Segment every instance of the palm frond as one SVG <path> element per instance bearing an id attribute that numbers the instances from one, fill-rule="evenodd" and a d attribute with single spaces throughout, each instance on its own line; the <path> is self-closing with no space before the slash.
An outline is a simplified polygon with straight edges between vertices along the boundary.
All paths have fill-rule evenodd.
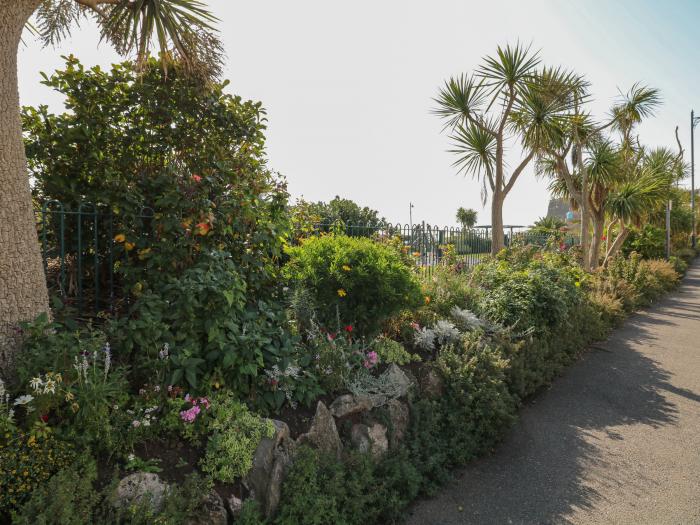
<path id="1" fill-rule="evenodd" d="M 476 177 L 487 176 L 492 172 L 495 161 L 495 156 L 496 138 L 491 134 L 472 123 L 470 123 L 465 126 L 460 124 L 456 127 L 451 135 L 454 147 L 448 151 L 457 155 L 457 159 L 452 165 L 458 167 L 459 172 L 472 172 Z"/>
<path id="2" fill-rule="evenodd" d="M 458 77 L 451 77 L 440 90 L 438 97 L 432 99 L 438 104 L 431 112 L 446 121 L 444 129 L 455 128 L 458 124 L 466 122 L 470 118 L 479 118 L 478 113 L 484 101 L 486 94 L 483 89 L 483 83 L 478 81 L 472 76 L 463 74 Z"/>

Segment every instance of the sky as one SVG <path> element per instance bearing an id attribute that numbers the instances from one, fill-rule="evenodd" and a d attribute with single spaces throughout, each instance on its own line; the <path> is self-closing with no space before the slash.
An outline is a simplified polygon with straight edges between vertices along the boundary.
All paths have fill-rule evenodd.
<path id="1" fill-rule="evenodd" d="M 413 204 L 413 221 L 453 226 L 458 206 L 477 209 L 480 224 L 489 224 L 490 205 L 482 206 L 480 182 L 455 170 L 448 137 L 442 131 L 442 123 L 431 113 L 438 90 L 446 78 L 476 69 L 484 56 L 494 54 L 498 46 L 520 42 L 540 51 L 543 64 L 564 66 L 586 76 L 591 85 L 593 114 L 602 120 L 619 95 L 638 81 L 660 89 L 663 102 L 656 115 L 642 124 L 640 134 L 642 144 L 677 148 L 674 133 L 676 125 L 689 161 L 690 109 L 700 110 L 700 48 L 697 44 L 700 3 L 695 0 L 588 0 L 584 2 L 559 0 L 460 0 L 356 0 L 352 2 L 261 0 L 205 0 L 216 16 L 227 56 L 224 76 L 231 81 L 228 92 L 262 102 L 268 113 L 268 165 L 287 179 L 292 197 L 327 201 L 338 195 L 371 207 L 393 222 L 409 222 L 409 203 Z M 62 111 L 62 96 L 41 85 L 39 71 L 50 73 L 63 65 L 62 55 L 73 53 L 86 65 L 107 67 L 121 58 L 105 43 L 98 46 L 98 31 L 88 21 L 56 48 L 43 48 L 27 34 L 19 59 L 20 97 L 23 105 L 48 104 L 53 111 Z M 546 181 L 536 179 L 531 165 L 519 178 L 504 207 L 505 224 L 526 225 L 545 215 L 549 198 Z M 518 162 L 516 150 L 507 158 L 512 166 Z"/>

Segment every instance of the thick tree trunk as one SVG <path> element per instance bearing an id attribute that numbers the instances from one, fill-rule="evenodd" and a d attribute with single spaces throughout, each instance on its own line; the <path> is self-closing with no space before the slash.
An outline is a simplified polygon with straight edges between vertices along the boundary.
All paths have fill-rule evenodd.
<path id="1" fill-rule="evenodd" d="M 503 191 L 497 187 L 492 196 L 491 222 L 492 228 L 491 237 L 492 241 L 491 254 L 496 255 L 505 247 L 503 221 L 503 206 L 505 198 L 505 195 Z"/>
<path id="2" fill-rule="evenodd" d="M 41 0 L 0 0 L 0 373 L 7 374 L 19 343 L 18 322 L 34 319 L 39 313 L 48 311 L 48 294 L 38 240 L 27 171 L 19 108 L 17 65 L 18 47 L 25 24 Z"/>
<path id="3" fill-rule="evenodd" d="M 580 237 L 582 253 L 583 265 L 584 270 L 590 271 L 589 256 L 589 221 L 590 217 L 589 212 L 589 204 L 588 171 L 583 159 L 583 144 L 577 143 L 577 163 L 582 176 L 581 178 L 582 186 L 581 191 L 580 214 L 581 219 L 580 230 Z"/>
<path id="4" fill-rule="evenodd" d="M 591 270 L 595 270 L 599 266 L 600 258 L 600 249 L 605 228 L 605 215 L 604 210 L 601 214 L 594 211 L 592 215 L 593 223 L 593 237 L 591 241 L 589 255 L 589 265 Z"/>

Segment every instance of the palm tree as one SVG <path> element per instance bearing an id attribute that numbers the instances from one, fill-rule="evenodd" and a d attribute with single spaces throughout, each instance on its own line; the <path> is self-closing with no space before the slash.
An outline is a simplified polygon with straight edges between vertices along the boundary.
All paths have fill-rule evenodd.
<path id="1" fill-rule="evenodd" d="M 462 227 L 466 229 L 470 229 L 474 227 L 477 221 L 477 214 L 476 210 L 470 209 L 466 209 L 462 207 L 457 209 L 456 217 L 457 221 Z"/>
<path id="2" fill-rule="evenodd" d="M 482 180 L 482 198 L 485 202 L 487 192 L 491 193 L 492 254 L 498 253 L 504 246 L 503 211 L 504 200 L 525 168 L 538 153 L 544 144 L 561 140 L 562 119 L 568 114 L 575 100 L 574 93 L 580 86 L 578 77 L 560 69 L 545 68 L 538 70 L 540 60 L 538 54 L 519 44 L 515 46 L 498 47 L 496 56 L 486 57 L 480 67 L 471 75 L 464 74 L 447 80 L 434 101 L 438 104 L 433 113 L 446 121 L 444 129 L 449 131 L 454 147 L 451 152 L 458 156 L 454 164 L 461 172 L 470 173 Z M 520 160 L 508 177 L 506 173 L 505 150 L 513 139 L 518 140 L 522 153 Z"/>
<path id="3" fill-rule="evenodd" d="M 90 17 L 99 24 L 103 39 L 108 41 L 122 54 L 134 54 L 140 64 L 154 46 L 160 51 L 164 65 L 170 60 L 181 61 L 190 73 L 205 77 L 218 74 L 221 66 L 222 49 L 213 26 L 215 19 L 199 0 L 0 0 L 0 188 L 0 329 L 0 371 L 7 370 L 18 343 L 17 323 L 35 318 L 41 312 L 48 312 L 48 296 L 35 225 L 22 136 L 17 79 L 17 54 L 23 30 L 32 16 L 37 17 L 33 28 L 45 45 L 54 44 L 70 34 L 71 27 Z"/>

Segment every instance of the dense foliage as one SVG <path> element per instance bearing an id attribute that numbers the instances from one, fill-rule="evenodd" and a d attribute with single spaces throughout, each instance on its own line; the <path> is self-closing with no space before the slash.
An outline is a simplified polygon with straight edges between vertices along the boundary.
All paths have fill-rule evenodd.
<path id="1" fill-rule="evenodd" d="M 375 333 L 385 319 L 403 309 L 414 307 L 422 302 L 419 284 L 399 253 L 390 246 L 377 243 L 365 238 L 354 238 L 343 235 L 325 235 L 304 240 L 300 246 L 290 247 L 288 251 L 290 259 L 285 269 L 285 275 L 292 285 L 311 292 L 307 297 L 313 302 L 318 322 L 323 326 L 332 329 L 353 322 L 361 333 L 370 334 Z"/>

